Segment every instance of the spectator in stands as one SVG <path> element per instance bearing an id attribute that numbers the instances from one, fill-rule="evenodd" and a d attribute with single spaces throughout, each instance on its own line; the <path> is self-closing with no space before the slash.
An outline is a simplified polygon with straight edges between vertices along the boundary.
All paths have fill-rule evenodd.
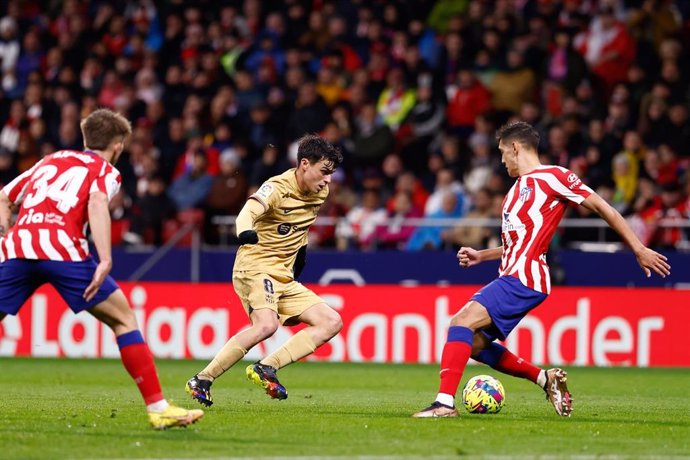
<path id="1" fill-rule="evenodd" d="M 9 115 L 5 119 L 4 125 L 0 131 L 0 148 L 3 148 L 14 155 L 17 151 L 21 130 L 23 130 L 26 124 L 26 110 L 22 100 L 15 100 L 10 103 Z"/>
<path id="2" fill-rule="evenodd" d="M 413 207 L 421 212 L 425 209 L 427 201 L 429 197 L 429 192 L 425 189 L 420 180 L 416 177 L 414 173 L 410 171 L 402 171 L 395 181 L 394 195 L 388 199 L 386 206 L 387 212 L 393 212 L 396 206 L 395 197 L 399 192 L 407 193 L 411 199 Z"/>
<path id="3" fill-rule="evenodd" d="M 447 223 L 444 224 L 419 226 L 414 231 L 407 242 L 405 249 L 410 251 L 425 250 L 433 250 L 442 249 L 446 244 L 446 239 L 447 231 L 452 227 Z M 458 218 L 462 216 L 460 208 L 458 205 L 458 196 L 451 191 L 446 191 L 441 194 L 441 205 L 439 209 L 431 213 L 425 213 L 423 217 L 431 219 L 442 219 L 446 220 Z"/>
<path id="4" fill-rule="evenodd" d="M 281 173 L 290 167 L 286 159 L 280 152 L 277 146 L 270 144 L 266 144 L 262 150 L 260 158 L 253 164 L 249 178 L 249 194 L 253 193 L 260 185 L 268 179 Z"/>
<path id="5" fill-rule="evenodd" d="M 138 201 L 132 212 L 130 228 L 128 232 L 123 235 L 124 241 L 129 244 L 138 245 L 145 243 L 159 245 L 163 244 L 163 226 L 166 220 L 174 218 L 176 206 L 172 199 L 166 194 L 165 187 L 165 182 L 162 176 L 158 175 L 154 175 L 149 179 L 147 190 Z"/>
<path id="6" fill-rule="evenodd" d="M 668 130 L 665 134 L 663 141 L 675 152 L 684 152 L 690 145 L 690 124 L 689 109 L 686 101 L 685 103 L 675 103 L 668 108 Z M 685 154 L 684 157 L 690 157 L 690 154 Z"/>
<path id="7" fill-rule="evenodd" d="M 536 77 L 533 70 L 527 67 L 524 62 L 524 55 L 522 51 L 513 46 L 507 53 L 505 67 L 496 73 L 489 86 L 492 96 L 491 102 L 494 109 L 501 111 L 507 111 L 513 113 L 518 113 L 523 103 L 534 100 L 536 88 Z"/>
<path id="8" fill-rule="evenodd" d="M 288 141 L 292 141 L 304 135 L 321 131 L 324 127 L 329 118 L 329 112 L 328 107 L 316 90 L 314 81 L 305 81 L 299 88 L 292 112 L 287 123 L 287 135 Z"/>
<path id="9" fill-rule="evenodd" d="M 210 243 L 217 243 L 219 239 L 217 228 L 213 223 L 213 218 L 217 216 L 237 215 L 247 199 L 248 181 L 241 169 L 241 158 L 233 148 L 227 148 L 220 156 L 220 173 L 214 177 L 210 190 L 205 200 L 206 222 L 204 226 L 205 233 L 205 240 Z"/>
<path id="10" fill-rule="evenodd" d="M 432 86 L 431 75 L 425 74 L 420 77 L 416 94 L 417 102 L 407 116 L 403 129 L 408 131 L 403 135 L 401 152 L 405 168 L 414 171 L 423 171 L 427 164 L 429 147 L 434 140 L 438 138 L 445 120 L 445 106 L 443 102 L 434 96 Z"/>
<path id="11" fill-rule="evenodd" d="M 207 163 L 206 152 L 202 149 L 198 149 L 193 152 L 191 168 L 172 183 L 167 192 L 169 197 L 171 198 L 177 210 L 181 211 L 193 208 L 200 208 L 203 204 L 212 186 L 213 178 L 207 171 Z"/>
<path id="12" fill-rule="evenodd" d="M 392 198 L 393 203 L 392 210 L 388 212 L 387 221 L 386 225 L 379 225 L 376 229 L 374 237 L 375 241 L 374 243 L 378 249 L 404 249 L 409 238 L 415 230 L 415 226 L 404 222 L 407 219 L 422 218 L 422 211 L 414 206 L 411 195 L 405 191 L 398 191 Z"/>
<path id="13" fill-rule="evenodd" d="M 382 120 L 377 114 L 375 105 L 372 103 L 368 103 L 363 106 L 359 115 L 355 119 L 355 124 L 356 128 L 353 140 L 354 145 L 352 158 L 354 167 L 360 170 L 364 170 L 370 167 L 380 169 L 384 157 L 393 150 L 394 138 L 391 129 Z"/>
<path id="14" fill-rule="evenodd" d="M 362 194 L 360 203 L 355 205 L 347 214 L 344 220 L 340 221 L 336 229 L 337 248 L 341 250 L 352 248 L 368 250 L 373 249 L 375 242 L 374 238 L 377 226 L 385 223 L 387 218 L 387 212 L 381 205 L 378 191 L 375 189 L 366 189 Z"/>
<path id="15" fill-rule="evenodd" d="M 446 194 L 451 193 L 457 197 L 455 201 L 457 209 L 454 209 L 456 215 L 462 216 L 466 204 L 465 202 L 464 189 L 461 183 L 457 179 L 451 169 L 443 168 L 438 171 L 436 175 L 436 181 L 434 189 L 427 199 L 424 210 L 424 215 L 431 215 L 436 213 L 442 209 Z"/>
<path id="16" fill-rule="evenodd" d="M 5 16 L 0 21 L 0 57 L 1 61 L 0 68 L 2 72 L 2 87 L 4 91 L 11 92 L 16 85 L 16 77 L 14 71 L 21 48 L 17 36 L 18 27 L 15 19 L 9 16 Z"/>
<path id="17" fill-rule="evenodd" d="M 321 207 L 319 211 L 319 217 L 334 220 L 332 222 L 321 225 L 318 221 L 310 227 L 308 237 L 309 247 L 332 248 L 336 248 L 337 242 L 336 234 L 337 220 L 343 218 L 353 206 L 356 200 L 356 196 L 352 190 L 343 184 L 344 174 L 339 168 L 334 174 L 329 185 L 329 198 Z"/>
<path id="18" fill-rule="evenodd" d="M 203 138 L 202 133 L 198 127 L 191 127 L 185 132 L 186 144 L 186 149 L 177 159 L 173 180 L 177 179 L 194 168 L 197 154 L 201 151 L 205 155 L 206 172 L 211 175 L 216 175 L 219 171 L 219 154 L 218 150 L 206 146 Z"/>
<path id="19" fill-rule="evenodd" d="M 470 193 L 474 193 L 481 189 L 488 181 L 491 176 L 494 169 L 494 161 L 491 156 L 491 146 L 487 138 L 479 137 L 474 137 L 469 146 L 471 150 L 470 164 L 464 177 L 464 183 L 466 191 Z"/>
<path id="20" fill-rule="evenodd" d="M 685 222 L 689 218 L 687 203 L 683 196 L 681 185 L 677 182 L 672 182 L 661 187 L 661 194 L 649 197 L 645 205 L 635 216 L 642 222 L 641 235 L 648 246 L 666 249 L 674 249 L 686 238 L 682 228 L 661 226 L 660 223 Z"/>
<path id="21" fill-rule="evenodd" d="M 448 126 L 449 130 L 461 138 L 467 138 L 474 130 L 475 121 L 478 116 L 488 111 L 491 106 L 491 93 L 476 78 L 472 70 L 468 68 L 462 68 L 458 71 L 456 80 L 453 85 L 448 85 L 447 90 L 448 105 L 446 113 Z"/>
<path id="22" fill-rule="evenodd" d="M 464 246 L 476 248 L 486 248 L 488 240 L 491 235 L 490 229 L 484 226 L 478 225 L 463 225 L 461 226 L 456 226 L 442 233 L 442 238 L 445 243 L 453 247 L 459 247 Z M 464 217 L 469 218 L 482 219 L 492 218 L 491 211 L 493 195 L 490 190 L 486 188 L 482 188 L 472 195 L 472 208 Z"/>
<path id="23" fill-rule="evenodd" d="M 625 132 L 638 128 L 644 144 L 657 151 L 648 160 L 663 182 L 677 180 L 688 162 L 686 149 L 690 141 L 687 100 L 690 81 L 683 64 L 690 50 L 682 32 L 690 10 L 667 0 L 580 2 L 527 2 L 526 8 L 508 8 L 505 3 L 435 1 L 415 6 L 413 14 L 390 3 L 379 8 L 362 2 L 344 10 L 332 2 L 292 2 L 282 11 L 270 2 L 252 1 L 157 8 L 155 2 L 130 2 L 119 10 L 112 1 L 82 9 L 84 2 L 63 2 L 54 12 L 41 5 L 21 9 L 11 1 L 0 15 L 0 62 L 2 93 L 0 100 L 0 145 L 11 153 L 11 165 L 29 168 L 42 154 L 58 148 L 80 146 L 75 122 L 100 106 L 113 107 L 141 126 L 145 139 L 136 140 L 153 145 L 145 166 L 163 177 L 167 186 L 191 168 L 195 149 L 205 148 L 211 175 L 218 173 L 218 154 L 229 147 L 237 149 L 247 178 L 267 142 L 282 149 L 303 134 L 317 132 L 339 141 L 347 156 L 341 188 L 362 190 L 365 174 L 371 167 L 380 176 L 385 158 L 396 158 L 431 192 L 438 169 L 449 167 L 475 192 L 493 179 L 497 190 L 502 179 L 492 171 L 495 162 L 494 123 L 519 117 L 545 132 L 555 124 L 565 130 L 565 148 L 558 148 L 563 165 L 584 154 L 589 184 L 613 182 L 612 159 L 621 149 Z M 141 161 L 122 163 L 123 191 L 136 203 Z M 401 168 L 388 167 L 385 180 L 391 193 Z M 445 118 L 437 116 L 446 96 L 449 100 Z M 499 101 L 495 112 L 488 111 L 488 101 Z M 420 99 L 409 105 L 409 93 Z M 548 82 L 542 91 L 534 83 Z M 635 194 L 635 177 L 628 193 Z M 595 14 L 591 22 L 583 13 Z"/>
<path id="24" fill-rule="evenodd" d="M 615 184 L 615 188 L 610 202 L 613 207 L 623 214 L 627 212 L 637 187 L 637 181 L 636 160 L 633 160 L 622 151 L 614 157 L 612 166 L 613 176 L 613 180 Z"/>
<path id="25" fill-rule="evenodd" d="M 561 28 L 555 31 L 554 38 L 555 47 L 551 51 L 546 64 L 547 66 L 546 71 L 547 81 L 553 84 L 545 89 L 553 89 L 556 84 L 557 93 L 553 97 L 564 94 L 574 94 L 578 84 L 587 76 L 587 66 L 581 54 L 574 50 L 572 45 L 571 30 Z M 560 114 L 552 108 L 549 108 L 549 104 L 557 104 L 557 101 L 550 99 L 546 102 L 547 106 L 547 111 L 555 115 Z"/>
<path id="26" fill-rule="evenodd" d="M 608 97 L 616 83 L 625 81 L 628 69 L 632 63 L 635 56 L 635 45 L 624 24 L 616 19 L 613 8 L 604 4 L 592 21 L 588 29 L 580 34 L 575 39 L 575 47 L 584 57 L 600 84 L 600 88 L 603 96 Z"/>
<path id="27" fill-rule="evenodd" d="M 652 55 L 659 47 L 665 38 L 675 33 L 681 25 L 678 20 L 677 11 L 670 1 L 662 0 L 643 0 L 642 2 L 638 2 L 636 6 L 632 8 L 628 17 L 628 26 L 630 33 L 638 42 L 638 48 Z"/>
<path id="28" fill-rule="evenodd" d="M 278 145 L 279 141 L 277 128 L 274 124 L 274 120 L 271 119 L 271 112 L 269 106 L 264 102 L 258 102 L 250 109 L 250 120 L 247 126 L 247 134 L 252 150 L 258 154 L 266 144 Z"/>
<path id="29" fill-rule="evenodd" d="M 645 142 L 650 145 L 659 145 L 666 137 L 669 133 L 669 122 L 667 114 L 667 102 L 663 99 L 659 98 L 655 98 L 647 101 L 643 101 L 644 111 L 639 120 L 637 127 Z"/>
<path id="30" fill-rule="evenodd" d="M 404 77 L 403 71 L 396 67 L 389 70 L 386 79 L 386 86 L 381 93 L 377 102 L 377 112 L 385 124 L 390 128 L 393 133 L 396 133 L 412 108 L 415 104 L 416 100 L 416 96 L 415 91 L 407 87 Z"/>
<path id="31" fill-rule="evenodd" d="M 467 160 L 466 155 L 463 155 L 461 151 L 461 143 L 458 137 L 447 132 L 440 140 L 439 144 L 438 153 L 442 161 L 443 167 L 451 169 L 457 178 L 463 177 L 468 170 Z"/>

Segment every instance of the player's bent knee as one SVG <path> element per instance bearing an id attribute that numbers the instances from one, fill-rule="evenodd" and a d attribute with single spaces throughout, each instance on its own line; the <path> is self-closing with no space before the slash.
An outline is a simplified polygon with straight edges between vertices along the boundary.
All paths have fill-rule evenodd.
<path id="1" fill-rule="evenodd" d="M 326 326 L 327 330 L 331 337 L 335 336 L 337 334 L 341 331 L 343 327 L 343 323 L 342 319 L 338 313 L 334 311 L 334 315 L 330 316 L 326 322 Z"/>
<path id="2" fill-rule="evenodd" d="M 450 326 L 460 326 L 469 327 L 470 323 L 469 319 L 471 316 L 463 309 L 452 317 L 450 321 Z"/>
<path id="3" fill-rule="evenodd" d="M 343 326 L 343 322 L 339 313 L 325 304 L 319 304 L 324 306 L 318 310 L 318 322 L 317 326 L 325 332 L 329 337 L 332 337 L 342 330 Z"/>
<path id="4" fill-rule="evenodd" d="M 257 333 L 261 338 L 261 340 L 271 337 L 277 330 L 280 325 L 279 321 L 272 322 L 274 321 L 262 321 L 253 325 Z"/>

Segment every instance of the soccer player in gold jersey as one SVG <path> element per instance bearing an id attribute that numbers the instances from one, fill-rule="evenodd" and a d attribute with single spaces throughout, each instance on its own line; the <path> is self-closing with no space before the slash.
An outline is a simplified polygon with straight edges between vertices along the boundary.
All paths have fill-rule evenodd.
<path id="1" fill-rule="evenodd" d="M 249 198 L 237 217 L 236 230 L 240 245 L 233 269 L 233 286 L 251 321 L 251 326 L 231 337 L 207 366 L 187 382 L 186 391 L 201 404 L 209 406 L 213 403 L 210 391 L 211 383 L 244 357 L 249 349 L 273 335 L 281 324 L 290 325 L 304 323 L 308 326 L 298 332 L 272 354 L 246 368 L 248 378 L 265 389 L 268 395 L 276 399 L 287 399 L 287 391 L 277 378 L 277 370 L 309 355 L 337 334 L 342 329 L 342 321 L 339 314 L 314 293 L 296 280 L 305 264 L 308 229 L 314 222 L 321 206 L 327 198 L 332 175 L 343 159 L 339 150 L 321 137 L 308 135 L 299 140 L 297 166 L 269 179 Z"/>

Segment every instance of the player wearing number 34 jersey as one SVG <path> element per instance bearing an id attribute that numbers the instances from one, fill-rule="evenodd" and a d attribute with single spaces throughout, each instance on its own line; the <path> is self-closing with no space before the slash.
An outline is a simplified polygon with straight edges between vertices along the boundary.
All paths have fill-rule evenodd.
<path id="1" fill-rule="evenodd" d="M 148 412 L 149 423 L 156 429 L 190 425 L 204 416 L 202 410 L 188 410 L 169 404 L 163 396 L 153 357 L 138 327 L 136 319 L 123 293 L 109 274 L 112 266 L 110 234 L 111 230 L 108 203 L 120 186 L 120 173 L 112 166 L 122 153 L 127 137 L 132 133 L 129 121 L 121 115 L 106 109 L 95 111 L 81 122 L 85 151 L 59 151 L 47 156 L 0 191 L 0 322 L 7 315 L 15 315 L 30 296 L 43 284 L 50 283 L 75 313 L 86 311 L 110 327 L 115 335 L 124 366 L 139 388 Z M 85 234 L 88 223 L 92 236 L 99 260 L 97 264 L 90 256 Z M 10 227 L 13 206 L 18 206 L 18 214 L 14 226 Z"/>
<path id="2" fill-rule="evenodd" d="M 102 157 L 93 152 L 87 150 L 82 152 L 74 151 L 59 151 L 47 156 L 14 180 L 3 189 L 11 202 L 22 202 L 15 225 L 2 240 L 0 247 L 1 260 L 18 258 L 63 261 L 83 261 L 90 255 L 84 231 L 88 220 L 87 206 L 90 193 L 102 192 L 110 199 L 118 192 L 121 180 L 119 172 Z"/>

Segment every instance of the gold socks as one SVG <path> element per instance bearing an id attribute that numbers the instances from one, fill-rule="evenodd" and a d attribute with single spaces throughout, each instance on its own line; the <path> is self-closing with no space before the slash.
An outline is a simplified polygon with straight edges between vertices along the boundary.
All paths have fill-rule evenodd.
<path id="1" fill-rule="evenodd" d="M 234 336 L 228 340 L 228 341 L 216 355 L 208 365 L 202 371 L 198 373 L 198 376 L 203 379 L 213 380 L 217 378 L 245 356 L 247 352 L 247 350 L 241 347 Z"/>
<path id="2" fill-rule="evenodd" d="M 261 363 L 279 369 L 288 365 L 314 352 L 317 347 L 308 333 L 303 330 L 297 333 L 278 349 L 267 357 L 261 360 Z"/>

